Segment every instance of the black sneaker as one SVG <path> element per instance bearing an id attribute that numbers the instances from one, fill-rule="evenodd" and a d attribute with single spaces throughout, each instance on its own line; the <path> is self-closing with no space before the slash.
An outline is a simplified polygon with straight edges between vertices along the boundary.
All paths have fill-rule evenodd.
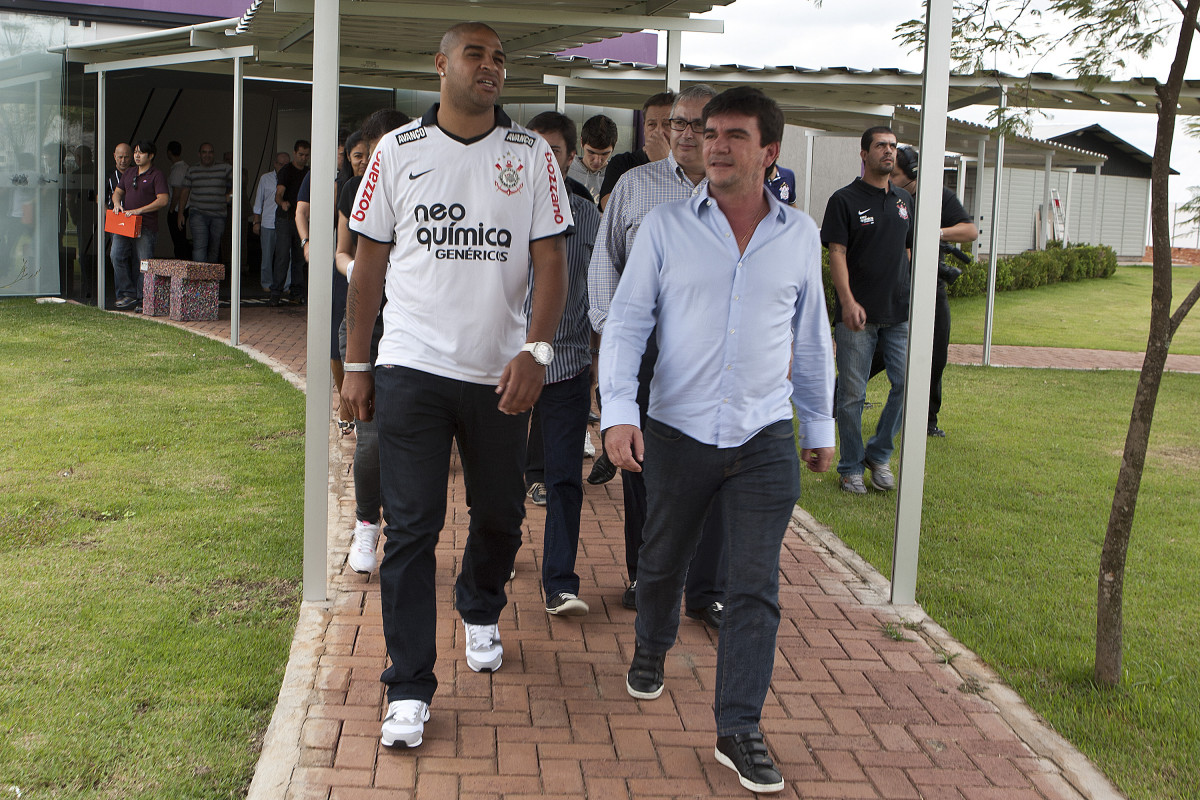
<path id="1" fill-rule="evenodd" d="M 546 612 L 552 615 L 565 616 L 582 616 L 588 613 L 590 607 L 573 593 L 556 593 L 546 602 Z"/>
<path id="2" fill-rule="evenodd" d="M 527 496 L 532 500 L 535 505 L 543 507 L 547 505 L 547 491 L 544 483 L 540 482 L 536 482 L 531 485 L 527 491 Z"/>
<path id="3" fill-rule="evenodd" d="M 709 605 L 704 607 L 686 610 L 685 614 L 689 618 L 698 620 L 714 630 L 719 630 L 721 626 L 723 614 L 723 604 L 719 602 L 714 602 Z"/>
<path id="4" fill-rule="evenodd" d="M 606 453 L 600 453 L 595 459 L 591 470 L 586 480 L 590 485 L 600 485 L 606 483 L 614 478 L 616 474 L 616 467 L 608 457 Z"/>
<path id="5" fill-rule="evenodd" d="M 715 752 L 715 757 L 718 762 L 736 771 L 743 786 L 753 792 L 770 793 L 781 791 L 784 786 L 783 778 L 770 757 L 761 732 L 755 732 L 717 738 Z"/>
<path id="6" fill-rule="evenodd" d="M 929 437 L 942 438 L 946 437 L 946 431 L 940 428 L 935 424 L 928 425 L 927 434 Z"/>
<path id="7" fill-rule="evenodd" d="M 623 593 L 621 600 L 622 607 L 636 611 L 636 587 L 637 583 L 635 579 L 626 589 Z"/>
<path id="8" fill-rule="evenodd" d="M 664 685 L 664 674 L 665 654 L 653 655 L 642 650 L 641 646 L 635 644 L 635 653 L 628 672 L 626 684 L 628 693 L 634 698 L 648 700 L 656 699 L 661 695 Z"/>

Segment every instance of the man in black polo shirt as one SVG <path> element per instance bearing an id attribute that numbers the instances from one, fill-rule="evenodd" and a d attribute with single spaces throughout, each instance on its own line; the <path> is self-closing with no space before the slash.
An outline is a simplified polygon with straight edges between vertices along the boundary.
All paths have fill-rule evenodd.
<path id="1" fill-rule="evenodd" d="M 296 232 L 295 211 L 300 187 L 308 170 L 310 143 L 302 139 L 296 141 L 291 162 L 280 169 L 277 174 L 276 205 L 276 238 L 272 284 L 271 283 L 269 305 L 279 305 L 285 284 L 289 284 L 289 296 L 295 302 L 305 302 L 305 273 L 307 264 L 303 252 L 304 243 Z"/>
<path id="2" fill-rule="evenodd" d="M 838 470 L 842 489 L 853 494 L 865 494 L 864 469 L 870 469 L 872 486 L 884 492 L 895 487 L 889 462 L 901 423 L 908 325 L 913 204 L 911 195 L 890 182 L 896 158 L 897 139 L 891 129 L 881 126 L 868 129 L 861 138 L 861 153 L 865 174 L 834 194 L 828 202 L 821 231 L 822 241 L 829 247 L 831 276 L 836 293 L 834 314 L 838 387 L 835 402 L 840 444 Z M 871 362 L 877 343 L 882 351 L 891 388 L 874 436 L 863 447 L 861 420 Z"/>

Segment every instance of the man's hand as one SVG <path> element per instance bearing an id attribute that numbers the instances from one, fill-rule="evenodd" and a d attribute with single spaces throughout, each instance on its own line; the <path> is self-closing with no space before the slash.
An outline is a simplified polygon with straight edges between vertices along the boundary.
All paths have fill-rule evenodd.
<path id="1" fill-rule="evenodd" d="M 501 396 L 497 407 L 505 414 L 516 415 L 530 410 L 540 395 L 545 379 L 545 367 L 537 363 L 531 353 L 522 351 L 506 365 L 495 391 Z"/>
<path id="2" fill-rule="evenodd" d="M 830 447 L 807 449 L 802 449 L 801 454 L 801 460 L 811 472 L 820 473 L 826 472 L 832 464 L 836 448 Z"/>
<path id="3" fill-rule="evenodd" d="M 182 229 L 185 224 L 185 214 L 183 210 L 180 210 L 177 215 L 177 227 Z"/>
<path id="4" fill-rule="evenodd" d="M 341 394 L 343 402 L 354 413 L 354 418 L 369 422 L 373 419 L 374 411 L 374 389 L 373 374 L 369 372 L 345 372 L 343 380 Z"/>
<path id="5" fill-rule="evenodd" d="M 623 469 L 633 472 L 642 472 L 641 464 L 644 459 L 644 443 L 642 431 L 638 426 L 624 424 L 607 428 L 603 433 L 604 450 L 613 464 Z"/>
<path id="6" fill-rule="evenodd" d="M 851 300 L 847 303 L 843 303 L 842 308 L 842 322 L 850 331 L 860 331 L 864 329 L 866 322 L 867 316 L 864 308 L 854 300 Z"/>

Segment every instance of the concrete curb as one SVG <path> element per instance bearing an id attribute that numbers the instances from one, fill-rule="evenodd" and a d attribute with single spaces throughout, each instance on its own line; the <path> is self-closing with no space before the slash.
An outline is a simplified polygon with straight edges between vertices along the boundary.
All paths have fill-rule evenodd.
<path id="1" fill-rule="evenodd" d="M 919 622 L 921 626 L 917 633 L 935 649 L 955 656 L 947 666 L 967 683 L 982 686 L 985 698 L 991 702 L 1020 739 L 1037 755 L 1053 763 L 1078 796 L 1087 800 L 1128 800 L 1095 765 L 1026 704 L 1018 694 L 1004 683 L 992 669 L 929 616 L 920 605 L 896 606 L 889 603 L 890 583 L 886 578 L 847 545 L 828 527 L 797 505 L 792 516 L 792 521 L 800 536 L 817 550 L 842 563 L 864 583 L 859 589 L 851 588 L 866 606 L 889 609 L 907 621 Z"/>

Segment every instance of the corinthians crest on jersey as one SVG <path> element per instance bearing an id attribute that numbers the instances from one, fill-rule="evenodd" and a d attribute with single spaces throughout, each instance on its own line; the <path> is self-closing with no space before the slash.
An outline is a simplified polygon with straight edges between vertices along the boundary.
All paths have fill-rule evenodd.
<path id="1" fill-rule="evenodd" d="M 507 195 L 514 195 L 524 187 L 524 179 L 523 174 L 525 167 L 519 157 L 508 150 L 495 164 L 496 173 L 495 180 L 496 188 Z"/>

